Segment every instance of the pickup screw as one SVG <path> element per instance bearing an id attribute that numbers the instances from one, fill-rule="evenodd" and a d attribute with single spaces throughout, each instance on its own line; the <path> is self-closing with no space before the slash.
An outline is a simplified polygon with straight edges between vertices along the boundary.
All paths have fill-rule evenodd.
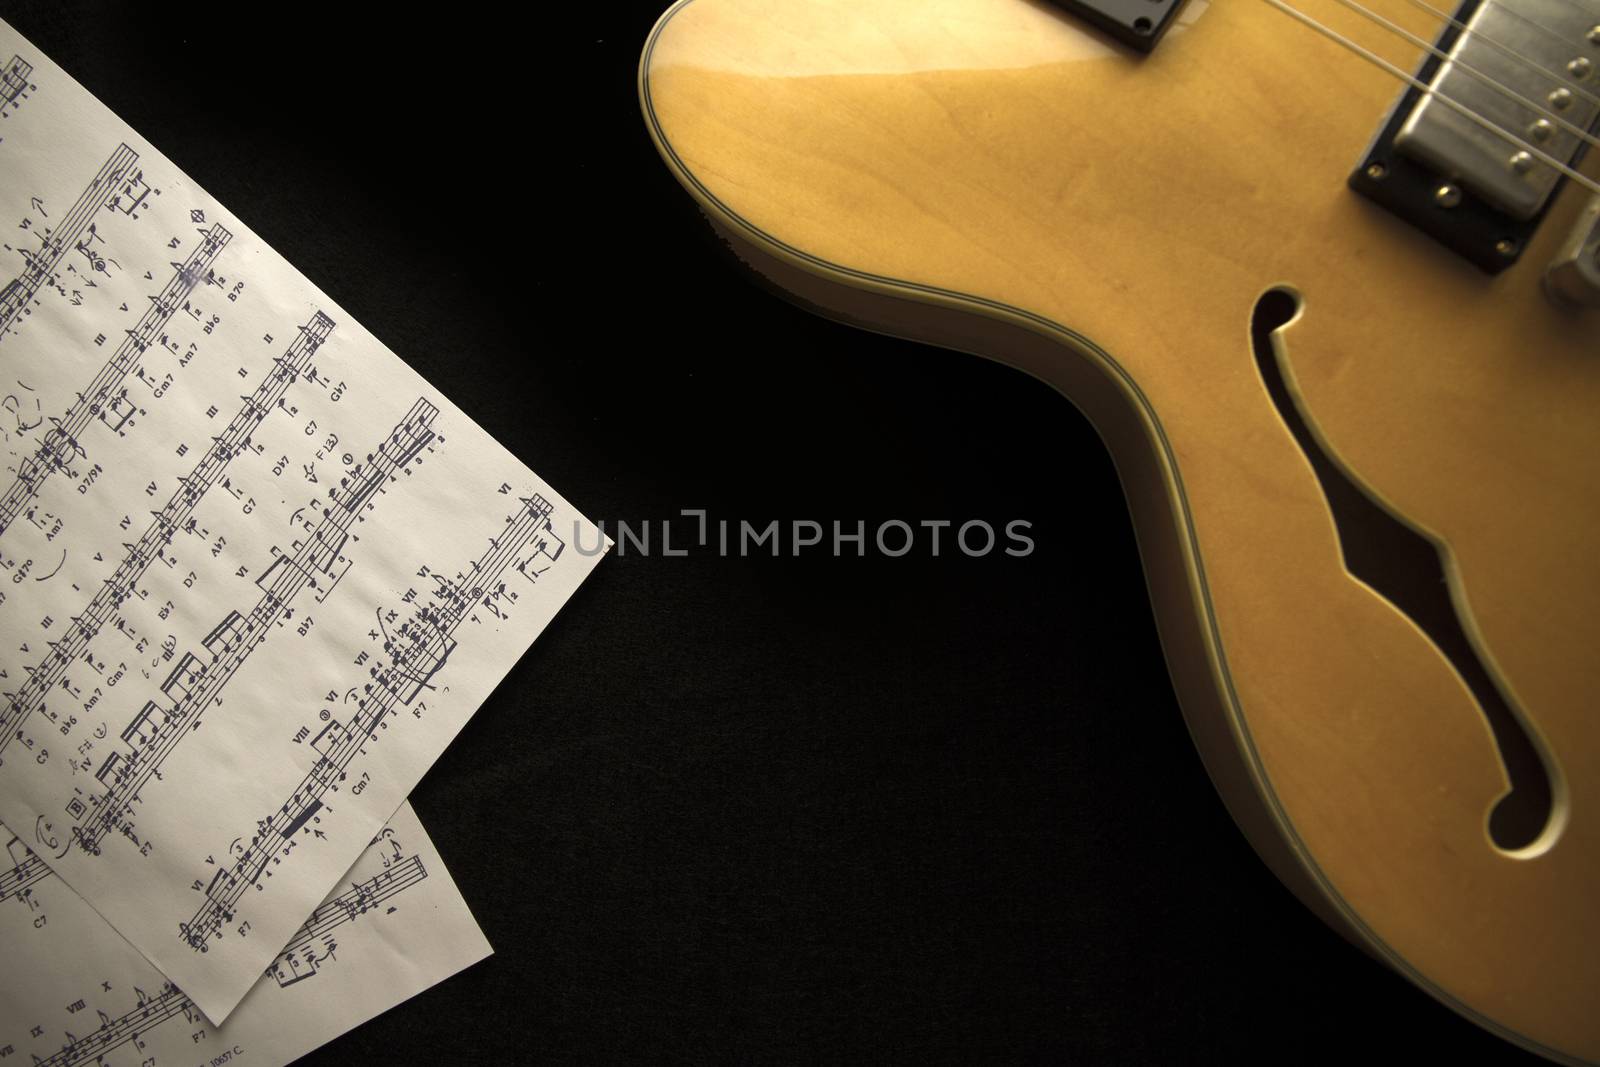
<path id="1" fill-rule="evenodd" d="M 1576 80 L 1582 81 L 1586 79 L 1592 71 L 1593 67 L 1592 61 L 1585 57 L 1579 57 L 1572 60 L 1567 66 L 1568 73 Z"/>
<path id="2" fill-rule="evenodd" d="M 1367 167 L 1365 172 L 1368 178 L 1374 181 L 1381 181 L 1385 179 L 1388 173 L 1387 168 L 1382 162 L 1373 162 Z"/>
<path id="3" fill-rule="evenodd" d="M 1512 258 L 1518 251 L 1518 246 L 1516 242 L 1510 239 L 1502 239 L 1495 246 L 1497 253 L 1504 258 Z"/>
<path id="4" fill-rule="evenodd" d="M 1573 94 L 1569 89 L 1559 88 L 1549 94 L 1548 100 L 1551 106 L 1557 110 L 1565 110 L 1570 107 L 1573 100 Z"/>
<path id="5" fill-rule="evenodd" d="M 1439 208 L 1452 209 L 1460 205 L 1463 198 L 1461 190 L 1453 184 L 1445 184 L 1438 187 L 1434 194 L 1434 201 Z"/>
<path id="6" fill-rule="evenodd" d="M 1600 25 L 1597 25 L 1588 31 L 1587 38 L 1592 44 L 1600 45 Z"/>
<path id="7" fill-rule="evenodd" d="M 1553 135 L 1555 131 L 1555 127 L 1549 120 L 1540 118 L 1529 127 L 1528 135 L 1533 141 L 1541 143 L 1547 142 Z"/>
<path id="8" fill-rule="evenodd" d="M 1519 151 L 1510 157 L 1509 164 L 1512 171 L 1519 175 L 1525 175 L 1532 170 L 1534 163 L 1534 157 L 1526 151 Z"/>

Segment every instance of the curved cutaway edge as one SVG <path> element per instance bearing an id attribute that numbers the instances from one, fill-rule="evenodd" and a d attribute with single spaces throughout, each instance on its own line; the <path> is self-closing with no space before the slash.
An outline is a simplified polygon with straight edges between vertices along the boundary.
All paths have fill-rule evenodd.
<path id="1" fill-rule="evenodd" d="M 680 157 L 663 130 L 652 99 L 650 74 L 653 51 L 674 17 L 697 0 L 676 0 L 656 22 L 642 49 L 637 85 L 647 131 L 671 172 L 751 267 L 823 316 L 872 331 L 996 360 L 1027 372 L 1062 392 L 1086 415 L 1108 445 L 1129 502 L 1166 657 L 1192 737 L 1231 815 L 1262 859 L 1311 911 L 1352 941 L 1455 1012 L 1489 1032 L 1554 1061 L 1581 1067 L 1589 1062 L 1542 1043 L 1479 1012 L 1429 979 L 1371 929 L 1322 871 L 1284 809 L 1253 741 L 1226 659 L 1185 490 L 1172 446 L 1154 409 L 1127 369 L 1090 339 L 1046 317 L 987 298 L 860 271 L 816 257 L 760 229 L 721 201 Z M 1115 408 L 1096 403 L 1084 392 L 1068 391 L 1027 357 L 1026 350 L 1039 345 L 1079 355 L 1077 363 L 1117 399 Z M 1129 465 L 1141 461 L 1159 483 L 1166 522 L 1156 521 L 1147 495 L 1152 485 L 1136 478 Z M 1229 743 L 1210 732 L 1204 706 L 1215 702 Z M 1117 437 L 1131 425 L 1139 429 L 1144 448 L 1120 448 Z M 1010 334 L 1017 348 L 1009 352 L 973 323 Z M 1246 787 L 1259 803 L 1259 814 L 1228 790 L 1230 785 Z M 1191 637 L 1205 665 L 1206 682 L 1197 684 Z M 896 317 L 890 307 L 912 308 L 917 314 Z M 1240 343 L 1249 345 L 1249 322 L 1245 322 Z M 1185 588 L 1187 599 L 1167 594 Z"/>

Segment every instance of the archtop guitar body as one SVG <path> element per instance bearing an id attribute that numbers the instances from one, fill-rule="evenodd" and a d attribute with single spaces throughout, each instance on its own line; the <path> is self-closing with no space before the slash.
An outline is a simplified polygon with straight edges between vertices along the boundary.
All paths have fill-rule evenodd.
<path id="1" fill-rule="evenodd" d="M 1452 27 L 1415 0 L 1368 0 L 1387 25 L 1335 0 L 1294 0 L 1323 31 L 1266 0 L 1194 0 L 1162 17 L 1165 35 L 1147 56 L 1065 7 L 1031 0 L 685 0 L 667 11 L 645 47 L 639 82 L 647 125 L 668 165 L 747 264 L 799 302 L 844 321 L 1005 361 L 1059 388 L 1093 420 L 1113 454 L 1131 506 L 1170 671 L 1198 748 L 1231 813 L 1271 868 L 1323 919 L 1454 1009 L 1511 1040 L 1561 1061 L 1600 1063 L 1600 310 L 1555 301 L 1542 278 L 1585 225 L 1600 153 L 1575 162 L 1538 223 L 1492 243 L 1511 263 L 1493 274 L 1426 228 L 1452 216 L 1405 219 L 1351 188 L 1350 176 L 1389 180 L 1387 166 L 1364 162 L 1408 87 Z M 1444 171 L 1431 199 L 1447 213 L 1464 194 Z"/>

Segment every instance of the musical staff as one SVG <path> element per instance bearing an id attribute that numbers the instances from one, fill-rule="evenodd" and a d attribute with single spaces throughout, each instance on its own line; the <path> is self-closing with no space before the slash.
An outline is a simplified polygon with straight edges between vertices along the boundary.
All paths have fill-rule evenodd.
<path id="1" fill-rule="evenodd" d="M 151 297 L 151 304 L 86 388 L 76 394 L 76 400 L 42 437 L 34 454 L 21 462 L 17 478 L 0 498 L 0 536 L 6 532 L 51 475 L 85 454 L 81 439 L 97 416 L 108 416 L 117 399 L 121 384 L 196 286 L 213 278 L 211 265 L 232 236 L 219 224 L 207 230 L 201 243 L 183 264 L 173 264 L 174 276 L 159 293 Z"/>
<path id="2" fill-rule="evenodd" d="M 394 898 L 425 881 L 430 876 L 421 854 L 406 854 L 391 828 L 384 830 L 365 853 L 367 863 L 377 859 L 382 869 L 322 903 L 287 943 L 263 975 L 273 979 L 278 989 L 286 989 L 319 973 L 338 948 L 333 932 L 371 913 L 394 914 Z M 92 1062 L 100 1065 L 111 1052 L 130 1043 L 143 1051 L 146 1039 L 162 1024 L 178 1017 L 192 1023 L 203 1021 L 203 1014 L 182 991 L 167 981 L 154 996 L 134 987 L 135 1006 L 115 1019 L 98 1009 L 99 1027 L 81 1037 L 67 1032 L 65 1045 L 46 1058 L 34 1057 L 35 1067 L 73 1067 Z M 33 882 L 52 875 L 40 862 Z M 0 899 L 4 899 L 10 884 L 0 875 Z M 415 817 L 403 812 L 401 820 L 414 822 Z"/>
<path id="3" fill-rule="evenodd" d="M 247 845 L 231 866 L 217 870 L 207 888 L 205 901 L 190 920 L 180 926 L 181 936 L 195 950 L 205 952 L 208 942 L 232 921 L 242 894 L 258 882 L 270 863 L 287 853 L 295 836 L 320 812 L 326 796 L 346 780 L 350 765 L 398 709 L 415 704 L 456 647 L 456 632 L 479 606 L 500 616 L 507 598 L 502 579 L 513 566 L 523 571 L 531 557 L 541 554 L 554 561 L 565 547 L 550 527 L 551 503 L 537 494 L 522 500 L 522 507 L 506 521 L 504 529 L 489 541 L 489 548 L 451 580 L 435 574 L 436 590 L 383 644 L 385 658 L 372 666 L 348 725 L 331 719 L 312 745 L 321 755 L 280 809 L 258 822 Z"/>
<path id="4" fill-rule="evenodd" d="M 0 901 L 24 895 L 30 887 L 52 873 L 42 859 L 29 850 L 24 858 L 10 869 L 0 873 Z"/>
<path id="5" fill-rule="evenodd" d="M 57 1052 L 46 1058 L 35 1057 L 35 1067 L 77 1067 L 93 1060 L 100 1064 L 106 1054 L 127 1043 L 138 1043 L 141 1035 L 169 1020 L 181 1016 L 192 1023 L 204 1017 L 185 994 L 170 983 L 166 983 L 155 997 L 136 989 L 137 1005 L 131 1010 L 115 1020 L 100 1012 L 101 1026 L 84 1037 L 76 1038 L 68 1034 L 68 1042 Z"/>
<path id="6" fill-rule="evenodd" d="M 0 118 L 8 117 L 32 87 L 31 80 L 33 65 L 18 55 L 13 55 L 0 72 Z"/>
<path id="7" fill-rule="evenodd" d="M 0 274 L 0 755 L 0 838 L 18 837 L 0 861 L 0 1065 L 52 1055 L 100 1025 L 84 1064 L 203 1062 L 284 1062 L 486 953 L 433 850 L 381 877 L 370 839 L 598 563 L 606 538 L 541 480 L 204 190 L 0 20 Z M 207 1021 L 169 1022 L 109 1050 L 139 987 L 152 1011 L 169 980 Z M 468 224 L 496 205 L 492 189 L 449 208 Z M 285 163 L 269 152 L 240 164 L 269 184 Z"/>
<path id="8" fill-rule="evenodd" d="M 24 314 L 40 289 L 50 283 L 62 258 L 77 245 L 101 208 L 116 208 L 124 191 L 124 180 L 129 178 L 138 160 L 138 154 L 124 143 L 117 147 L 63 218 L 54 227 L 39 229 L 40 247 L 32 253 L 24 252 L 25 264 L 22 274 L 0 291 L 0 343 L 13 331 L 19 318 Z"/>
<path id="9" fill-rule="evenodd" d="M 425 879 L 428 875 L 420 857 L 413 855 L 398 861 L 365 881 L 353 884 L 351 889 L 327 901 L 318 908 L 285 947 L 268 971 L 281 988 L 291 985 L 317 974 L 320 966 L 334 951 L 333 930 L 360 917 L 396 895 Z M 317 952 L 317 945 L 323 946 L 322 955 Z"/>
<path id="10" fill-rule="evenodd" d="M 49 644 L 49 654 L 29 671 L 23 683 L 0 708 L 0 766 L 7 747 L 33 713 L 47 710 L 46 700 L 74 661 L 83 654 L 97 634 L 117 616 L 119 607 L 133 595 L 140 579 L 187 523 L 196 505 L 223 477 L 233 459 L 248 447 L 251 437 L 269 413 L 278 408 L 289 386 L 299 380 L 336 324 L 319 310 L 299 331 L 292 342 L 221 433 L 214 436 L 210 446 L 139 538 L 126 546 L 126 555 L 84 608 L 71 618 L 71 627 L 61 638 Z"/>
<path id="11" fill-rule="evenodd" d="M 121 736 L 130 746 L 126 757 L 119 751 L 103 762 L 95 777 L 106 789 L 89 802 L 84 824 L 74 829 L 74 840 L 89 854 L 99 854 L 105 836 L 112 831 L 131 833 L 133 802 L 186 735 L 190 733 L 278 621 L 290 615 L 296 598 L 307 589 L 322 589 L 319 574 L 335 582 L 334 567 L 343 562 L 350 529 L 393 478 L 435 440 L 432 424 L 439 409 L 420 398 L 380 444 L 344 478 L 314 531 L 297 544 L 292 555 L 280 552 L 255 583 L 263 591 L 257 603 L 244 615 L 232 611 L 205 641 L 211 660 L 187 653 L 162 686 L 163 693 L 174 702 L 170 709 L 149 701 Z"/>

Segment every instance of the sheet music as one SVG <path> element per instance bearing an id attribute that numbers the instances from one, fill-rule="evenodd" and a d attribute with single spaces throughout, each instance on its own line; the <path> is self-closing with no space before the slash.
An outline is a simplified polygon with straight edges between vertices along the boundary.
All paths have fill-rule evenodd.
<path id="1" fill-rule="evenodd" d="M 552 490 L 28 42 L 0 23 L 0 57 L 9 56 L 0 120 L 0 693 L 0 819 L 215 1022 L 222 1021 L 596 562 L 605 538 Z"/>
<path id="2" fill-rule="evenodd" d="M 7 945 L 6 964 L 0 971 L 0 1057 L 50 1067 L 108 1064 L 241 1064 L 247 1067 L 276 1067 L 300 1056 L 489 955 L 491 950 L 409 804 L 402 806 L 328 898 L 301 927 L 224 1025 L 212 1026 L 195 1006 L 10 834 L 0 830 L 17 862 L 0 874 L 0 939 Z"/>

